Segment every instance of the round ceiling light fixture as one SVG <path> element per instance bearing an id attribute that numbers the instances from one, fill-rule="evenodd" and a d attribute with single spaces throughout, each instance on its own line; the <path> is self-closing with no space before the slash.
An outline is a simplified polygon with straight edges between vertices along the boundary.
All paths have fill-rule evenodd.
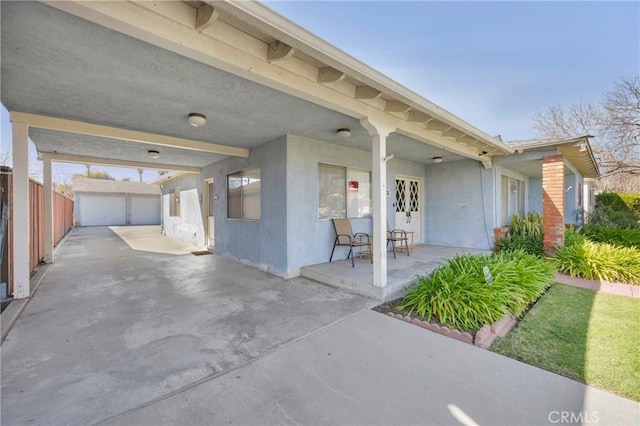
<path id="1" fill-rule="evenodd" d="M 435 163 L 442 163 L 443 161 L 443 157 L 439 156 L 435 156 L 437 157 L 433 157 L 432 160 Z"/>
<path id="2" fill-rule="evenodd" d="M 351 133 L 351 129 L 347 128 L 341 128 L 336 131 L 336 132 L 340 137 L 345 138 L 345 139 L 350 137 Z"/>
<path id="3" fill-rule="evenodd" d="M 155 159 L 159 158 L 160 154 L 159 151 L 155 150 L 148 150 L 148 155 L 150 158 Z"/>
<path id="4" fill-rule="evenodd" d="M 188 114 L 188 116 L 187 120 L 192 126 L 196 127 L 200 127 L 205 125 L 206 123 L 206 117 L 204 114 L 192 112 Z"/>

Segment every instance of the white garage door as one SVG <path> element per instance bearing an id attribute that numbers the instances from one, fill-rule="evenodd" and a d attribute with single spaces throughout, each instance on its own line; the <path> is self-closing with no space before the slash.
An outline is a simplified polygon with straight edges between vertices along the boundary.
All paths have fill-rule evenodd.
<path id="1" fill-rule="evenodd" d="M 160 201 L 160 197 L 138 197 L 132 196 L 131 201 L 131 225 L 160 225 L 160 214 L 161 210 Z"/>
<path id="2" fill-rule="evenodd" d="M 126 225 L 126 198 L 123 196 L 116 196 L 94 195 L 85 194 L 80 199 L 81 226 Z"/>

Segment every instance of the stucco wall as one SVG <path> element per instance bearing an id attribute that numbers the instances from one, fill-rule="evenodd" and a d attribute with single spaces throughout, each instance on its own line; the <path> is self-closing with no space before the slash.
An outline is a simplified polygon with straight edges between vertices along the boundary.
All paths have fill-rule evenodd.
<path id="1" fill-rule="evenodd" d="M 528 212 L 534 213 L 538 213 L 542 214 L 542 177 L 530 177 L 529 180 L 528 205 Z"/>
<path id="2" fill-rule="evenodd" d="M 492 246 L 494 216 L 493 170 L 485 170 L 478 161 L 470 160 L 457 161 L 426 166 L 425 197 L 426 207 L 426 226 L 425 239 L 426 243 L 488 249 Z"/>
<path id="3" fill-rule="evenodd" d="M 204 245 L 204 225 L 200 197 L 202 193 L 202 180 L 200 174 L 186 174 L 172 179 L 162 185 L 162 221 L 163 229 L 166 234 L 187 242 Z M 180 216 L 170 216 L 170 197 L 169 192 L 180 187 Z"/>
<path id="4" fill-rule="evenodd" d="M 573 175 L 567 175 L 565 178 L 565 186 L 566 190 L 565 195 L 565 222 L 568 223 L 580 226 L 584 223 L 584 207 L 578 204 L 578 184 L 584 185 L 584 179 L 577 169 Z M 586 199 L 582 199 L 584 204 Z M 584 186 L 583 187 L 583 195 L 584 193 Z"/>
<path id="5" fill-rule="evenodd" d="M 324 143 L 292 134 L 252 149 L 248 158 L 228 158 L 205 167 L 200 175 L 185 175 L 163 185 L 163 223 L 167 234 L 202 244 L 204 240 L 203 208 L 200 199 L 203 189 L 203 180 L 213 178 L 215 183 L 215 252 L 285 277 L 296 276 L 303 265 L 328 262 L 335 236 L 331 220 L 318 220 L 318 162 L 367 170 L 371 170 L 372 152 Z M 493 217 L 493 171 L 482 169 L 479 162 L 468 160 L 432 165 L 394 159 L 387 162 L 387 215 L 391 227 L 395 227 L 395 180 L 398 175 L 420 178 L 421 182 L 422 236 L 421 242 L 469 247 L 488 248 L 491 244 Z M 261 167 L 261 219 L 254 221 L 227 219 L 227 174 L 251 167 Z M 181 217 L 169 217 L 169 191 L 176 186 L 181 188 Z M 353 231 L 371 233 L 372 218 L 352 219 Z M 345 248 L 336 248 L 336 259 L 346 257 Z"/>
<path id="6" fill-rule="evenodd" d="M 215 225 L 215 252 L 282 276 L 287 276 L 287 246 L 286 241 L 287 225 L 287 199 L 286 138 L 284 137 L 252 149 L 248 158 L 228 158 L 208 166 L 202 170 L 202 179 L 214 177 L 215 193 L 218 197 L 214 205 Z M 246 169 L 252 167 L 261 167 L 261 220 L 251 220 L 227 219 L 227 174 Z"/>
<path id="7" fill-rule="evenodd" d="M 316 141 L 295 135 L 289 135 L 287 141 L 287 215 L 289 219 L 287 225 L 287 247 L 290 271 L 294 276 L 301 266 L 326 262 L 328 261 L 335 236 L 331 220 L 318 220 L 318 163 L 323 163 L 371 170 L 371 153 Z M 370 217 L 351 221 L 354 232 L 364 232 L 371 233 L 372 226 Z M 338 247 L 334 256 L 338 259 L 346 257 L 345 247 Z"/>
<path id="8" fill-rule="evenodd" d="M 288 266 L 291 275 L 297 274 L 300 267 L 305 265 L 328 262 L 335 237 L 332 221 L 318 219 L 318 163 L 322 163 L 368 170 L 372 169 L 372 154 L 369 152 L 321 142 L 295 135 L 289 135 L 287 142 L 287 216 L 288 220 L 287 227 Z M 424 205 L 424 188 L 425 168 L 423 164 L 393 159 L 387 162 L 387 188 L 389 192 L 387 199 L 387 216 L 391 227 L 395 226 L 395 210 L 393 206 L 396 174 L 421 178 L 423 182 L 422 196 Z M 361 219 L 350 219 L 354 232 L 372 232 L 372 218 Z M 346 257 L 348 248 L 337 246 L 334 258 L 341 259 Z"/>

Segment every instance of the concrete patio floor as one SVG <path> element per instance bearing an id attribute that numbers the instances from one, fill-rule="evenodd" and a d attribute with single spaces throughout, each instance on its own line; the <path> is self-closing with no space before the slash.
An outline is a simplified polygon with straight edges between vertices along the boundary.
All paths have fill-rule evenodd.
<path id="1" fill-rule="evenodd" d="M 356 255 L 354 268 L 349 260 L 337 260 L 320 264 L 312 265 L 301 268 L 301 275 L 325 284 L 336 287 L 380 301 L 388 301 L 403 296 L 407 289 L 417 282 L 417 276 L 428 274 L 458 254 L 489 254 L 490 251 L 476 249 L 423 244 L 416 246 L 409 256 L 399 252 L 394 260 L 393 252 L 388 252 L 387 259 L 387 286 L 383 288 L 373 287 L 373 267 L 369 258 L 360 258 Z"/>
<path id="2" fill-rule="evenodd" d="M 335 425 L 358 424 L 557 424 L 563 416 L 582 416 L 582 423 L 637 425 L 640 421 L 640 404 L 371 311 L 374 301 L 304 279 L 286 281 L 215 255 L 204 256 L 159 254 L 133 250 L 108 228 L 82 228 L 74 230 L 58 252 L 57 260 L 2 345 L 2 425 L 112 424 L 135 425 L 302 424 Z"/>

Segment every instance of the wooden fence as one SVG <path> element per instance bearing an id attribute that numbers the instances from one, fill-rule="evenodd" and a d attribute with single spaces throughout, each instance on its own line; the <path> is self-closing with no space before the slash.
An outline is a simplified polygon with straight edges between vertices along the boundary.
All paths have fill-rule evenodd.
<path id="1" fill-rule="evenodd" d="M 33 273 L 45 255 L 44 220 L 44 189 L 41 183 L 31 179 L 29 185 L 30 230 L 29 259 L 30 269 Z M 4 166 L 0 166 L 0 206 L 5 201 L 9 207 L 9 218 L 7 230 L 8 238 L 5 238 L 4 256 L 2 262 L 0 282 L 8 283 L 7 295 L 13 294 L 12 271 L 12 215 L 12 169 Z M 74 201 L 59 193 L 53 192 L 53 231 L 54 245 L 57 245 L 73 226 Z"/>

